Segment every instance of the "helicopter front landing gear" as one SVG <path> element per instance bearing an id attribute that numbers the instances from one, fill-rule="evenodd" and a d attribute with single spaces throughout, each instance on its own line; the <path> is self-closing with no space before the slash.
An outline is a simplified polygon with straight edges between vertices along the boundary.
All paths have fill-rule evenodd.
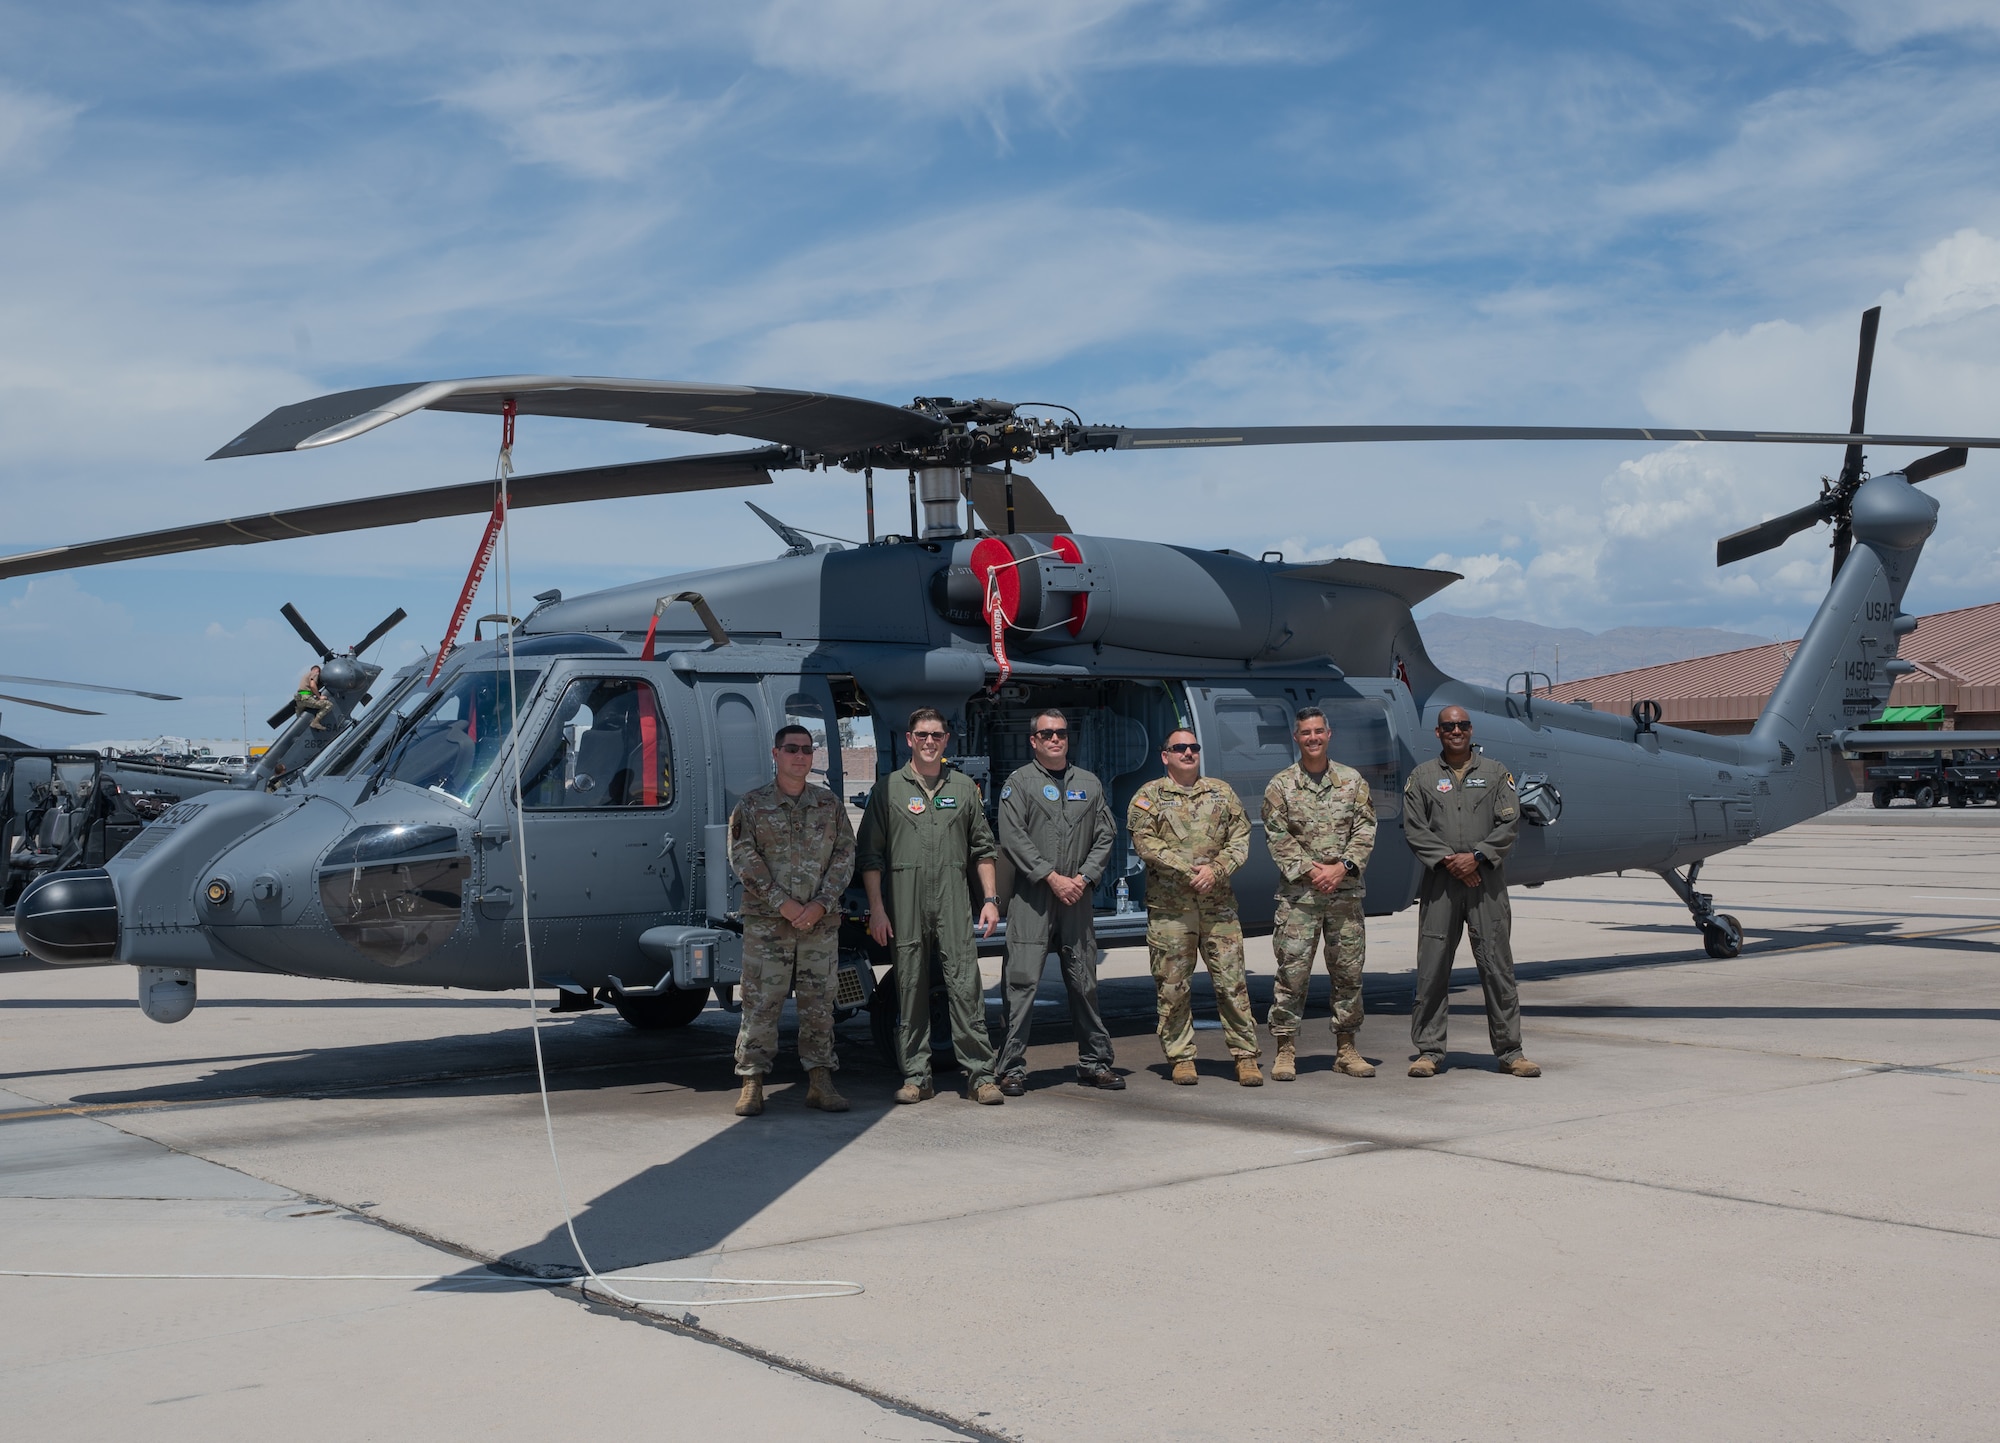
<path id="1" fill-rule="evenodd" d="M 1688 867 L 1685 876 L 1675 869 L 1660 869 L 1659 874 L 1688 907 L 1695 923 L 1702 933 L 1706 952 L 1710 957 L 1720 959 L 1734 958 L 1740 954 L 1743 941 L 1743 928 L 1736 917 L 1714 910 L 1712 895 L 1695 889 L 1703 861 L 1697 860 Z"/>

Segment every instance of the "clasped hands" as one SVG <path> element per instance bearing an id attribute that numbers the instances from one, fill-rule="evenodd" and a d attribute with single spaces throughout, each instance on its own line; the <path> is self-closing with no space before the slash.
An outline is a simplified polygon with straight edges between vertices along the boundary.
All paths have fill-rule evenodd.
<path id="1" fill-rule="evenodd" d="M 1476 853 L 1462 852 L 1449 855 L 1443 860 L 1443 865 L 1455 879 L 1468 886 L 1477 886 L 1480 880 L 1479 867 L 1480 860 Z"/>
<path id="2" fill-rule="evenodd" d="M 827 914 L 827 909 L 817 901 L 802 903 L 789 898 L 780 906 L 780 916 L 798 932 L 811 932 Z"/>

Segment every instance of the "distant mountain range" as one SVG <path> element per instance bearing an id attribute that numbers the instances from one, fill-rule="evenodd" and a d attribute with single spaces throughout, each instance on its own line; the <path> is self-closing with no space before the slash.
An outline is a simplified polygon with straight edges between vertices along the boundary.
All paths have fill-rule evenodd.
<path id="1" fill-rule="evenodd" d="M 1418 619 L 1419 629 L 1432 660 L 1450 675 L 1469 681 L 1503 687 L 1509 674 L 1532 670 L 1546 673 L 1559 682 L 1766 644 L 1774 638 L 1712 628 L 1656 627 L 1619 627 L 1597 634 L 1574 628 L 1553 628 L 1516 620 L 1437 613 Z"/>

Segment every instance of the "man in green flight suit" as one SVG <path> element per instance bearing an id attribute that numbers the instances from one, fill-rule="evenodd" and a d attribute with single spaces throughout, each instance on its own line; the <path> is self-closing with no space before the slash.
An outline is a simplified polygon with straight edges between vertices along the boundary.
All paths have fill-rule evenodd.
<path id="1" fill-rule="evenodd" d="M 994 1050 L 986 1024 L 967 872 L 975 862 L 983 893 L 978 935 L 989 936 L 999 922 L 994 842 L 977 785 L 943 759 L 950 729 L 939 711 L 925 706 L 912 712 L 906 737 L 911 759 L 903 768 L 876 781 L 859 832 L 857 862 L 870 907 L 869 932 L 879 947 L 893 945 L 901 1022 L 899 1040 L 904 1081 L 894 1100 L 912 1104 L 934 1097 L 930 1058 L 929 957 L 934 948 L 944 977 L 954 1050 L 966 1077 L 966 1096 L 992 1106 L 1006 1100 L 993 1079 Z"/>
<path id="2" fill-rule="evenodd" d="M 999 1069 L 999 1084 L 1005 1096 L 1021 1096 L 1025 1089 L 1025 1068 L 1036 995 L 1049 951 L 1057 951 L 1078 1044 L 1078 1083 L 1107 1090 L 1123 1090 L 1125 1080 L 1112 1070 L 1114 1051 L 1097 1003 L 1098 952 L 1095 939 L 1093 893 L 1104 875 L 1116 838 L 1116 826 L 1097 776 L 1069 764 L 1070 722 L 1060 710 L 1047 710 L 1034 717 L 1029 738 L 1034 760 L 1008 776 L 999 796 L 999 842 L 1016 869 L 1007 914 L 1007 959 L 1005 977 L 1008 1024 Z"/>
<path id="3" fill-rule="evenodd" d="M 1412 1077 L 1432 1077 L 1443 1068 L 1452 962 L 1461 933 L 1470 928 L 1473 954 L 1484 993 L 1491 1045 L 1502 1072 L 1525 1079 L 1540 1076 L 1540 1068 L 1522 1055 L 1518 997 L 1510 945 L 1511 914 L 1503 865 L 1519 829 L 1520 808 L 1515 780 L 1501 764 L 1472 751 L 1472 723 L 1466 709 L 1453 705 L 1441 709 L 1436 726 L 1442 755 L 1415 767 L 1405 787 L 1403 825 L 1408 843 L 1425 868 L 1420 890 L 1419 940 L 1411 1039 L 1418 1054 L 1408 1070 Z"/>
<path id="4" fill-rule="evenodd" d="M 1362 874 L 1375 845 L 1376 822 L 1370 789 L 1359 773 L 1327 756 L 1331 730 L 1321 708 L 1305 706 L 1296 712 L 1294 737 L 1300 759 L 1269 781 L 1261 809 L 1268 846 L 1280 874 L 1273 933 L 1276 979 L 1268 1021 L 1276 1050 L 1271 1077 L 1284 1082 L 1296 1077 L 1296 1038 L 1305 1010 L 1315 948 L 1324 939 L 1339 1071 L 1358 1077 L 1374 1077 L 1375 1070 L 1354 1046 L 1363 1015 L 1362 985 L 1365 951 Z"/>
<path id="5" fill-rule="evenodd" d="M 1260 1048 L 1246 984 L 1242 931 L 1230 878 L 1248 860 L 1250 825 L 1235 791 L 1225 782 L 1200 775 L 1200 743 L 1191 729 L 1179 728 L 1170 733 L 1160 757 L 1169 775 L 1142 785 L 1128 809 L 1128 829 L 1134 848 L 1146 865 L 1147 937 L 1157 992 L 1158 1034 L 1178 1085 L 1197 1083 L 1190 984 L 1198 958 L 1208 967 L 1225 1040 L 1242 1086 L 1261 1086 Z"/>

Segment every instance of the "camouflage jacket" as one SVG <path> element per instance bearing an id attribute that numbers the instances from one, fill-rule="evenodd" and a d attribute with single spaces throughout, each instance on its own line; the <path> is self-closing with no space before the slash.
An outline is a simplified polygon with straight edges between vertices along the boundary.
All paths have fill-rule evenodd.
<path id="1" fill-rule="evenodd" d="M 1275 775 L 1267 786 L 1261 807 L 1266 841 L 1281 876 L 1279 896 L 1299 897 L 1313 891 L 1306 879 L 1313 865 L 1345 859 L 1351 866 L 1336 891 L 1362 891 L 1362 875 L 1375 844 L 1376 824 L 1371 791 L 1357 771 L 1329 759 L 1327 769 L 1316 779 L 1296 763 Z"/>
<path id="2" fill-rule="evenodd" d="M 1234 790 L 1227 783 L 1210 777 L 1199 777 L 1191 787 L 1183 788 L 1164 776 L 1145 783 L 1128 808 L 1127 824 L 1134 848 L 1146 865 L 1149 905 L 1171 899 L 1183 904 L 1195 896 L 1190 881 L 1196 864 L 1212 863 L 1221 875 L 1215 888 L 1200 900 L 1206 906 L 1233 906 L 1234 898 L 1229 879 L 1248 859 L 1251 825 Z"/>
<path id="3" fill-rule="evenodd" d="M 798 797 L 787 796 L 775 781 L 746 793 L 730 818 L 730 862 L 743 885 L 742 914 L 749 919 L 778 919 L 784 901 L 817 902 L 829 913 L 835 912 L 854 872 L 856 842 L 844 806 L 828 789 L 808 783 Z"/>
<path id="4" fill-rule="evenodd" d="M 1475 752 L 1463 777 L 1455 776 L 1439 757 L 1421 763 L 1412 771 L 1404 790 L 1403 831 L 1412 850 L 1427 867 L 1438 867 L 1448 855 L 1471 851 L 1496 872 L 1501 868 L 1519 830 L 1520 807 L 1514 778 L 1501 763 Z"/>

